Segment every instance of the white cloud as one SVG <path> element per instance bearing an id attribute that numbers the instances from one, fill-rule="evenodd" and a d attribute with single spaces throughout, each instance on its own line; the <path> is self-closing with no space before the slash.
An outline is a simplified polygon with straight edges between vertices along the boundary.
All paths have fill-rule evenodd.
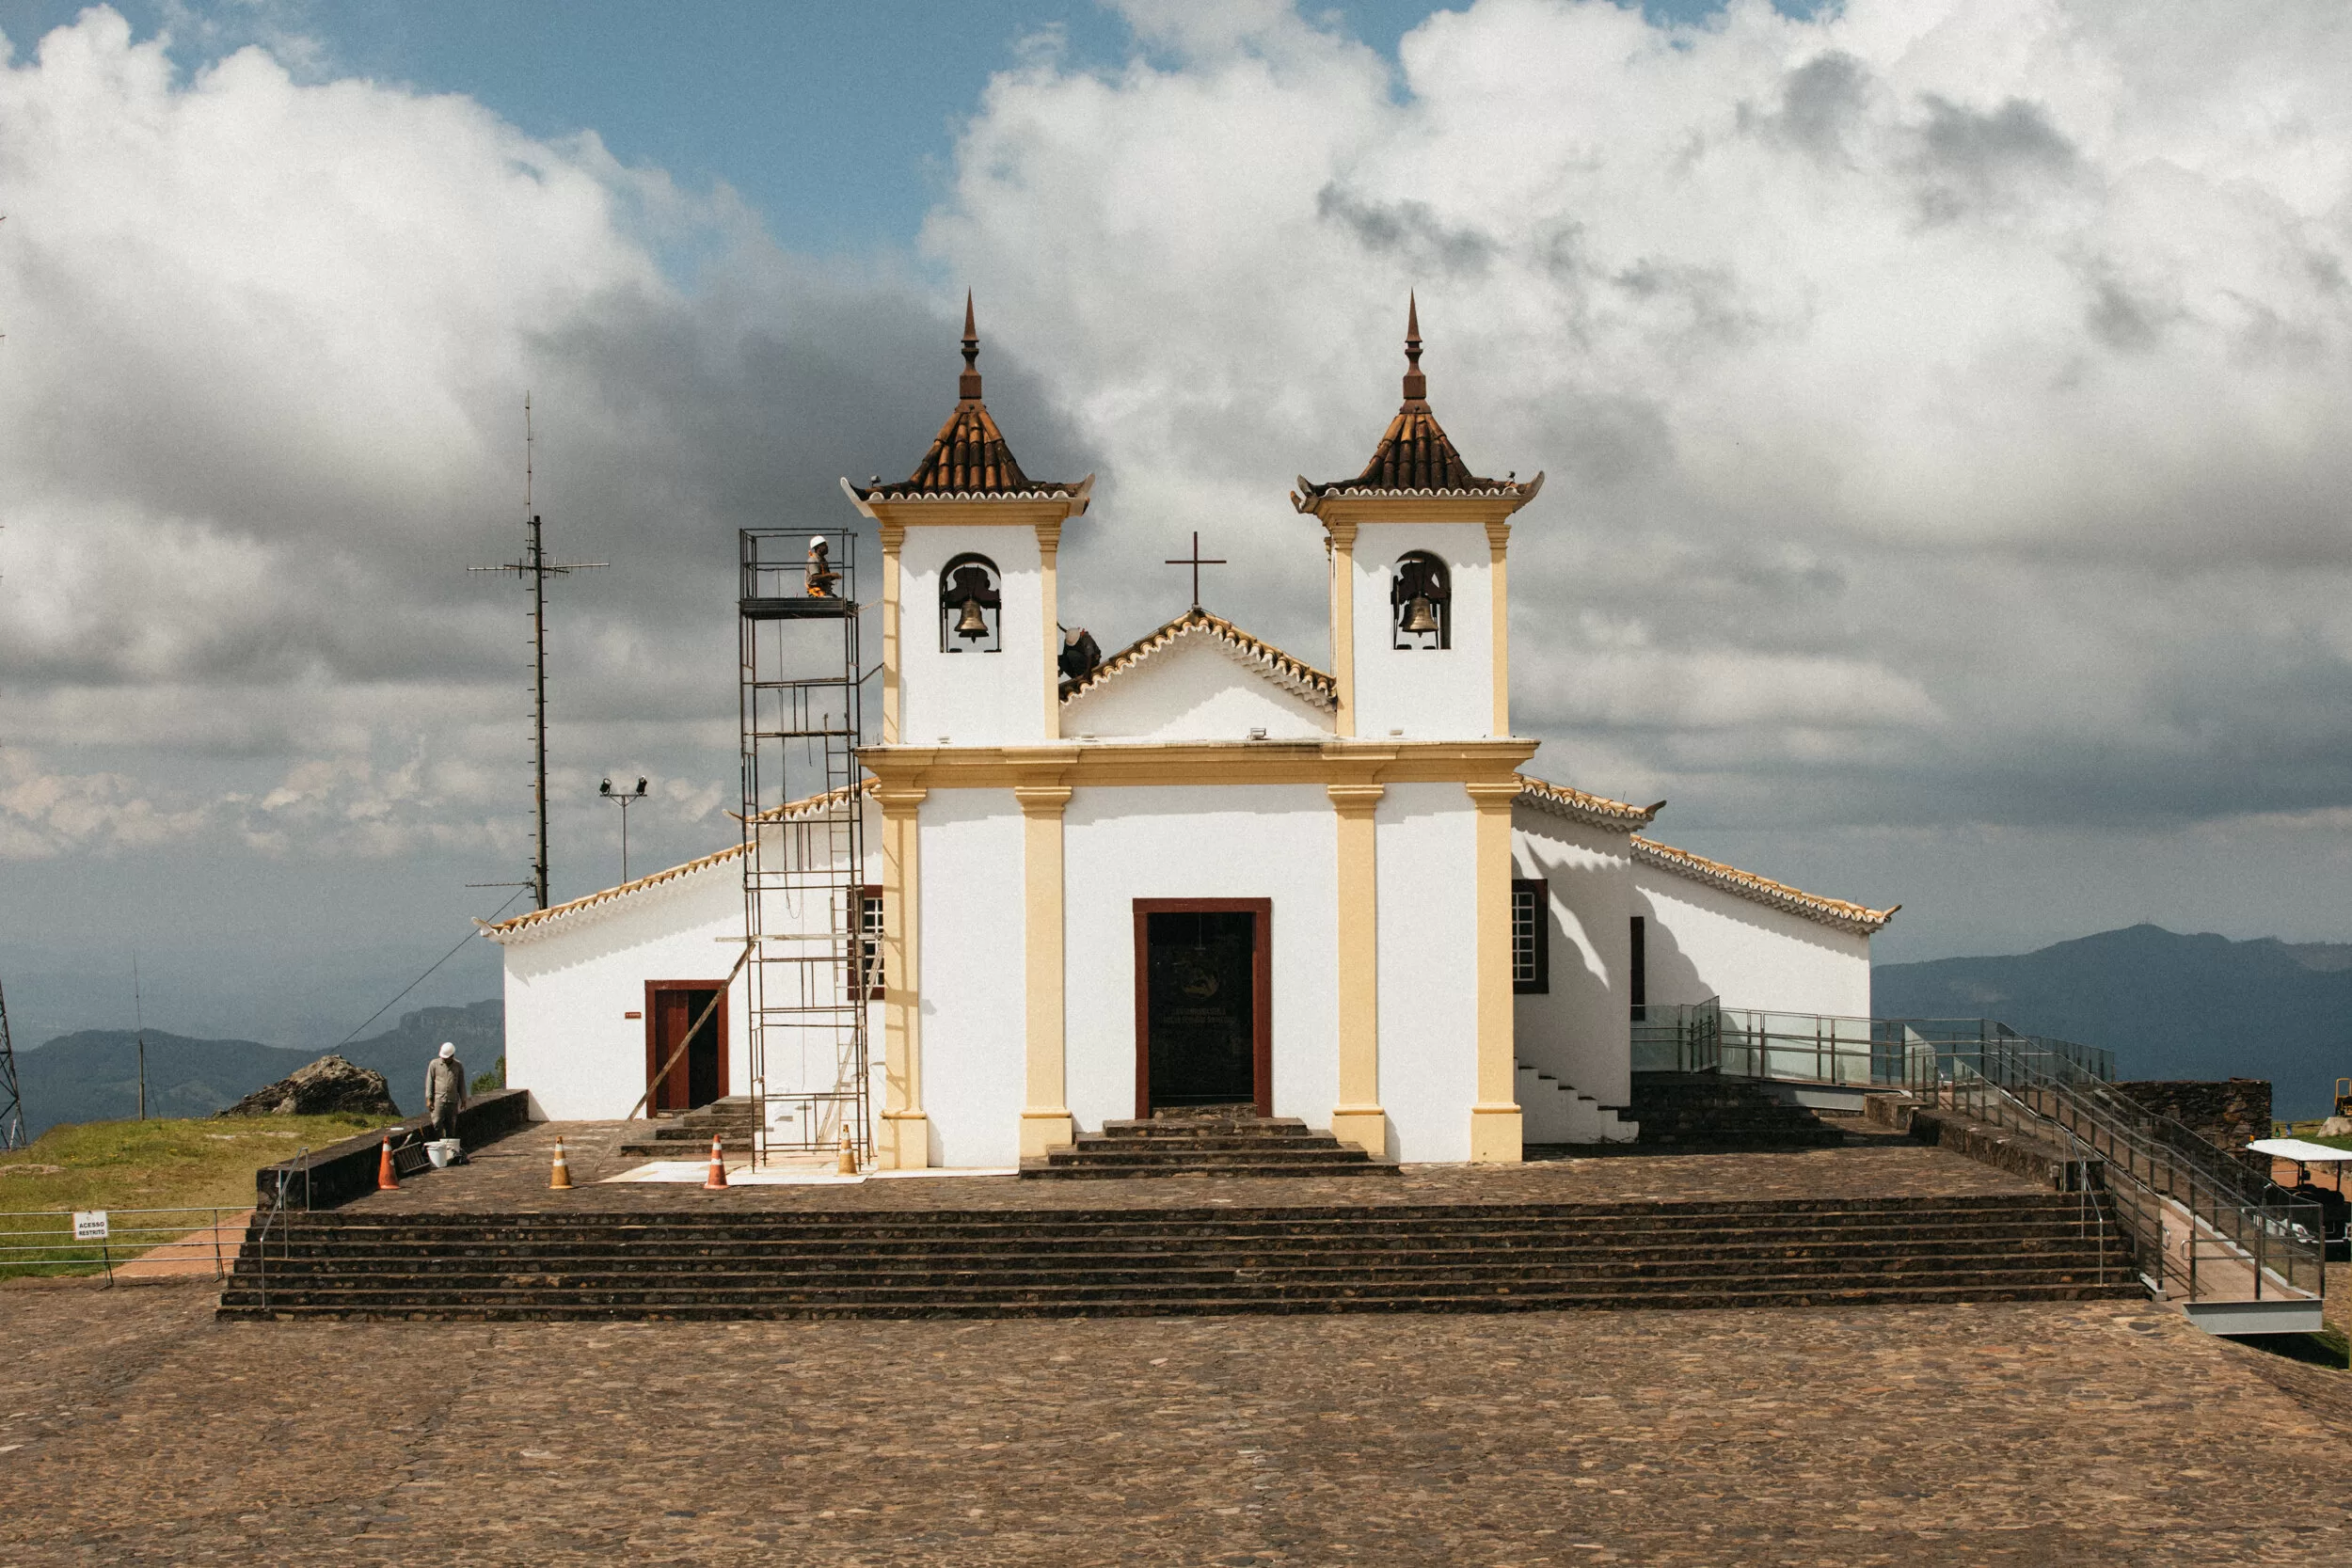
<path id="1" fill-rule="evenodd" d="M 1589 787 L 1676 800 L 1677 832 L 1788 829 L 1799 861 L 1958 823 L 2002 838 L 2259 818 L 2265 841 L 2331 832 L 2352 779 L 2352 11 L 2270 0 L 2196 11 L 2086 0 L 1852 0 L 1808 23 L 1742 0 L 1707 28 L 1660 29 L 1610 4 L 1490 0 L 1430 18 L 1390 61 L 1273 0 L 1134 4 L 1135 59 L 1096 72 L 1052 46 L 1023 51 L 976 108 L 924 244 L 940 271 L 978 290 L 991 402 L 1032 473 L 1103 473 L 1095 514 L 1066 541 L 1063 603 L 1112 646 L 1183 608 L 1166 548 L 1191 529 L 1235 563 L 1207 578 L 1209 601 L 1311 658 L 1324 652 L 1319 541 L 1283 499 L 1292 475 L 1354 472 L 1394 406 L 1403 294 L 1419 289 L 1435 405 L 1473 464 L 1551 477 L 1514 540 L 1518 714 L 1556 742 L 1540 765 Z M 513 583 L 463 573 L 516 549 L 522 390 L 540 409 L 538 499 L 563 554 L 614 562 L 554 593 L 559 895 L 596 879 L 618 825 L 593 794 L 602 771 L 656 781 L 630 859 L 710 848 L 734 785 L 730 583 L 736 526 L 841 515 L 833 476 L 910 468 L 952 395 L 953 351 L 913 262 L 828 266 L 776 252 L 728 195 L 618 166 L 593 138 L 534 140 L 469 101 L 347 78 L 266 5 L 234 26 L 271 40 L 187 78 L 102 9 L 0 67 L 0 858 L 130 855 L 216 840 L 269 856 L 512 874 L 529 832 L 523 626 Z M 1915 888 L 1832 879 L 1824 890 L 1924 906 Z"/>
<path id="2" fill-rule="evenodd" d="M 532 139 L 469 99 L 319 74 L 332 50 L 295 47 L 281 7 L 189 15 L 186 30 L 268 39 L 187 76 L 112 11 L 95 8 L 0 69 L 0 734 L 20 768 L 9 855 L 196 840 L 215 832 L 271 855 L 383 858 L 440 849 L 498 873 L 521 858 L 528 825 L 526 599 L 512 578 L 469 576 L 466 566 L 515 559 L 520 544 L 524 391 L 538 407 L 536 500 L 559 559 L 611 561 L 610 571 L 564 578 L 550 593 L 556 809 L 598 833 L 593 768 L 619 757 L 662 782 L 660 806 L 642 816 L 651 854 L 707 850 L 735 769 L 731 599 L 736 529 L 799 510 L 845 520 L 834 478 L 919 450 L 952 380 L 953 344 L 884 267 L 852 275 L 776 253 L 726 190 L 682 191 L 659 170 L 622 168 L 593 137 Z M 993 389 L 1014 409 L 1038 403 L 1002 355 Z M 664 268 L 691 256 L 691 289 Z"/>
<path id="3" fill-rule="evenodd" d="M 2318 693 L 2341 687 L 2352 549 L 2341 515 L 2352 457 L 2352 12 L 2271 3 L 2196 15 L 2078 0 L 1856 0 L 1803 22 L 1745 0 L 1704 28 L 1660 29 L 1610 4 L 1489 0 L 1430 19 L 1403 40 L 1402 71 L 1275 6 L 1126 9 L 1166 54 L 1100 75 L 1045 57 L 999 77 L 963 142 L 952 203 L 932 219 L 928 243 L 981 283 L 987 320 L 1041 366 L 1104 464 L 1109 493 L 1094 535 L 1066 543 L 1065 601 L 1127 633 L 1177 602 L 1174 581 L 1108 588 L 1109 567 L 1196 526 L 1266 587 L 1225 591 L 1286 641 L 1319 641 L 1320 553 L 1280 498 L 1293 471 L 1331 478 L 1362 463 L 1393 403 L 1402 296 L 1419 289 L 1434 405 L 1474 464 L 1552 474 L 1514 544 L 1524 712 L 1587 756 L 1618 753 L 1697 808 L 1769 812 L 1792 758 L 1844 755 L 1834 808 L 1853 822 L 2201 815 L 2254 799 L 2309 804 L 2344 799 L 2352 715 Z"/>

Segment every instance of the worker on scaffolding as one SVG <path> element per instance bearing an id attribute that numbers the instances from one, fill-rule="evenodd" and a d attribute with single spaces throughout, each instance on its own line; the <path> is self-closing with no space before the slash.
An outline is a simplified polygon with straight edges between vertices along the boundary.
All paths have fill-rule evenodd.
<path id="1" fill-rule="evenodd" d="M 816 598 L 836 597 L 841 574 L 831 567 L 829 558 L 829 544 L 821 534 L 810 538 L 805 576 L 807 595 Z"/>

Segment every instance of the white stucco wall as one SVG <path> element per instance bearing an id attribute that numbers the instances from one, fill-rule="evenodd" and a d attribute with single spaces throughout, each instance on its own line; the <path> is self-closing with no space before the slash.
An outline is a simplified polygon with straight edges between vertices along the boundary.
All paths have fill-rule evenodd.
<path id="1" fill-rule="evenodd" d="M 1409 1161 L 1462 1161 L 1470 1158 L 1471 1107 L 1476 1100 L 1475 822 L 1470 800 L 1459 784 L 1391 785 L 1375 811 L 1379 998 L 1379 1095 L 1391 1127 L 1390 1157 Z"/>
<path id="2" fill-rule="evenodd" d="M 1366 523 L 1359 528 L 1354 550 L 1356 580 L 1353 592 L 1356 733 L 1365 738 L 1385 738 L 1393 729 L 1413 739 L 1486 737 L 1493 724 L 1491 578 L 1487 539 L 1481 524 Z M 1411 550 L 1425 550 L 1447 562 L 1452 599 L 1451 648 L 1398 650 L 1391 647 L 1390 591 L 1395 562 Z"/>
<path id="3" fill-rule="evenodd" d="M 1337 1098 L 1336 900 L 1336 819 L 1322 785 L 1094 787 L 1076 790 L 1065 813 L 1068 1103 L 1082 1129 L 1135 1116 L 1136 1068 L 1133 901 L 1137 898 L 1271 898 L 1271 1025 L 1274 1112 L 1327 1127 Z"/>
<path id="4" fill-rule="evenodd" d="M 1023 816 L 1009 789 L 937 789 L 919 807 L 921 898 L 918 955 L 924 1104 L 931 1132 L 930 1164 L 954 1166 L 1002 1166 L 1017 1164 L 1025 1069 L 1025 900 Z"/>
<path id="5" fill-rule="evenodd" d="M 1847 1017 L 1868 1017 L 1871 1008 L 1869 940 L 1639 862 L 1632 866 L 1633 912 L 1646 916 L 1646 995 L 1651 1004 L 1690 1003 L 1716 995 L 1724 1006 Z"/>
<path id="6" fill-rule="evenodd" d="M 1630 1077 L 1629 966 L 1632 881 L 1627 834 L 1597 829 L 1522 805 L 1514 811 L 1514 877 L 1544 879 L 1549 897 L 1549 990 L 1515 995 L 1517 1056 L 1606 1106 L 1621 1108 L 1629 1103 Z"/>
<path id="7" fill-rule="evenodd" d="M 1064 736 L 1168 740 L 1242 740 L 1255 728 L 1263 728 L 1268 738 L 1322 738 L 1333 733 L 1333 715 L 1250 670 L 1205 633 L 1192 633 L 1153 653 L 1144 661 L 1064 704 L 1061 713 Z"/>
<path id="8" fill-rule="evenodd" d="M 920 525 L 908 527 L 900 556 L 900 736 L 906 744 L 930 746 L 948 740 L 957 745 L 1032 744 L 1046 737 L 1043 707 L 1049 654 L 1043 627 L 1041 560 L 1033 529 L 1019 526 Z M 948 561 L 967 552 L 982 555 L 1001 573 L 999 652 L 942 651 L 938 610 L 942 570 Z"/>
<path id="9" fill-rule="evenodd" d="M 530 1090 L 534 1118 L 596 1119 L 622 1117 L 646 1090 L 646 1019 L 625 1016 L 646 1011 L 646 980 L 723 980 L 739 952 L 743 923 L 740 862 L 731 859 L 548 922 L 543 931 L 527 928 L 503 943 L 507 1083 Z M 749 1091 L 748 1025 L 740 976 L 727 1000 L 728 1091 Z"/>

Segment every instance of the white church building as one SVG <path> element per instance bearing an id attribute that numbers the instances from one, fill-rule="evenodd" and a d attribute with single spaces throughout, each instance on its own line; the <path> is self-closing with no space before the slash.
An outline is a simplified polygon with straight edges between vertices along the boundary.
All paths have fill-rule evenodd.
<path id="1" fill-rule="evenodd" d="M 882 547 L 880 740 L 860 750 L 868 900 L 882 973 L 871 992 L 873 1157 L 882 1168 L 1009 1166 L 1111 1120 L 1215 1104 L 1304 1119 L 1388 1160 L 1516 1162 L 1526 1145 L 1629 1139 L 1633 1019 L 1685 1002 L 1853 1018 L 1870 1013 L 1869 940 L 1893 912 L 1815 895 L 1659 844 L 1646 833 L 1661 806 L 1633 806 L 1541 779 L 1511 720 L 1508 562 L 1515 529 L 1542 526 L 1542 483 L 1472 474 L 1431 412 L 1411 325 L 1402 404 L 1360 474 L 1295 488 L 1295 570 L 1327 575 L 1330 669 L 1318 669 L 1195 605 L 1123 651 L 1066 675 L 1057 558 L 1066 530 L 1088 526 L 1091 484 L 1025 477 L 984 404 L 968 316 L 960 402 L 920 465 L 905 483 L 843 488 Z M 503 949 L 508 1077 L 550 1119 L 600 1118 L 686 1108 L 749 1088 L 748 1004 L 729 968 L 744 942 L 743 845 L 485 929 Z M 692 1018 L 723 990 L 690 1067 L 668 1071 Z"/>

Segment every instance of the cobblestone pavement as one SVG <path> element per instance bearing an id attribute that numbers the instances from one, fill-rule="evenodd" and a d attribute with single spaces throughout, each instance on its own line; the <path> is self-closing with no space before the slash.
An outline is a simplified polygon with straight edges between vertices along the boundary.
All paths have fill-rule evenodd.
<path id="1" fill-rule="evenodd" d="M 1438 1204 L 1957 1195 L 2047 1191 L 2045 1187 L 1946 1151 L 1897 1139 L 1852 1147 L 1799 1151 L 1603 1156 L 1539 1162 L 1516 1166 L 1410 1165 L 1400 1176 L 1255 1179 L 1024 1180 L 1009 1177 L 880 1178 L 857 1184 L 737 1186 L 719 1194 L 694 1184 L 606 1183 L 600 1180 L 646 1163 L 615 1151 L 631 1123 L 542 1123 L 473 1152 L 468 1165 L 409 1177 L 400 1191 L 371 1194 L 344 1207 L 342 1212 L 619 1212 L 716 1210 L 1082 1209 L 1196 1206 Z M 547 1190 L 553 1143 L 560 1134 L 577 1187 L 565 1193 Z"/>
<path id="2" fill-rule="evenodd" d="M 15 1565 L 148 1563 L 1206 1564 L 2006 1564 L 2344 1563 L 2352 1560 L 2339 1447 L 2352 1436 L 2352 1379 L 2208 1338 L 2155 1307 L 2100 1305 L 1400 1318 L 523 1325 L 215 1323 L 202 1288 L 31 1285 L 0 1289 L 0 1560 Z"/>

